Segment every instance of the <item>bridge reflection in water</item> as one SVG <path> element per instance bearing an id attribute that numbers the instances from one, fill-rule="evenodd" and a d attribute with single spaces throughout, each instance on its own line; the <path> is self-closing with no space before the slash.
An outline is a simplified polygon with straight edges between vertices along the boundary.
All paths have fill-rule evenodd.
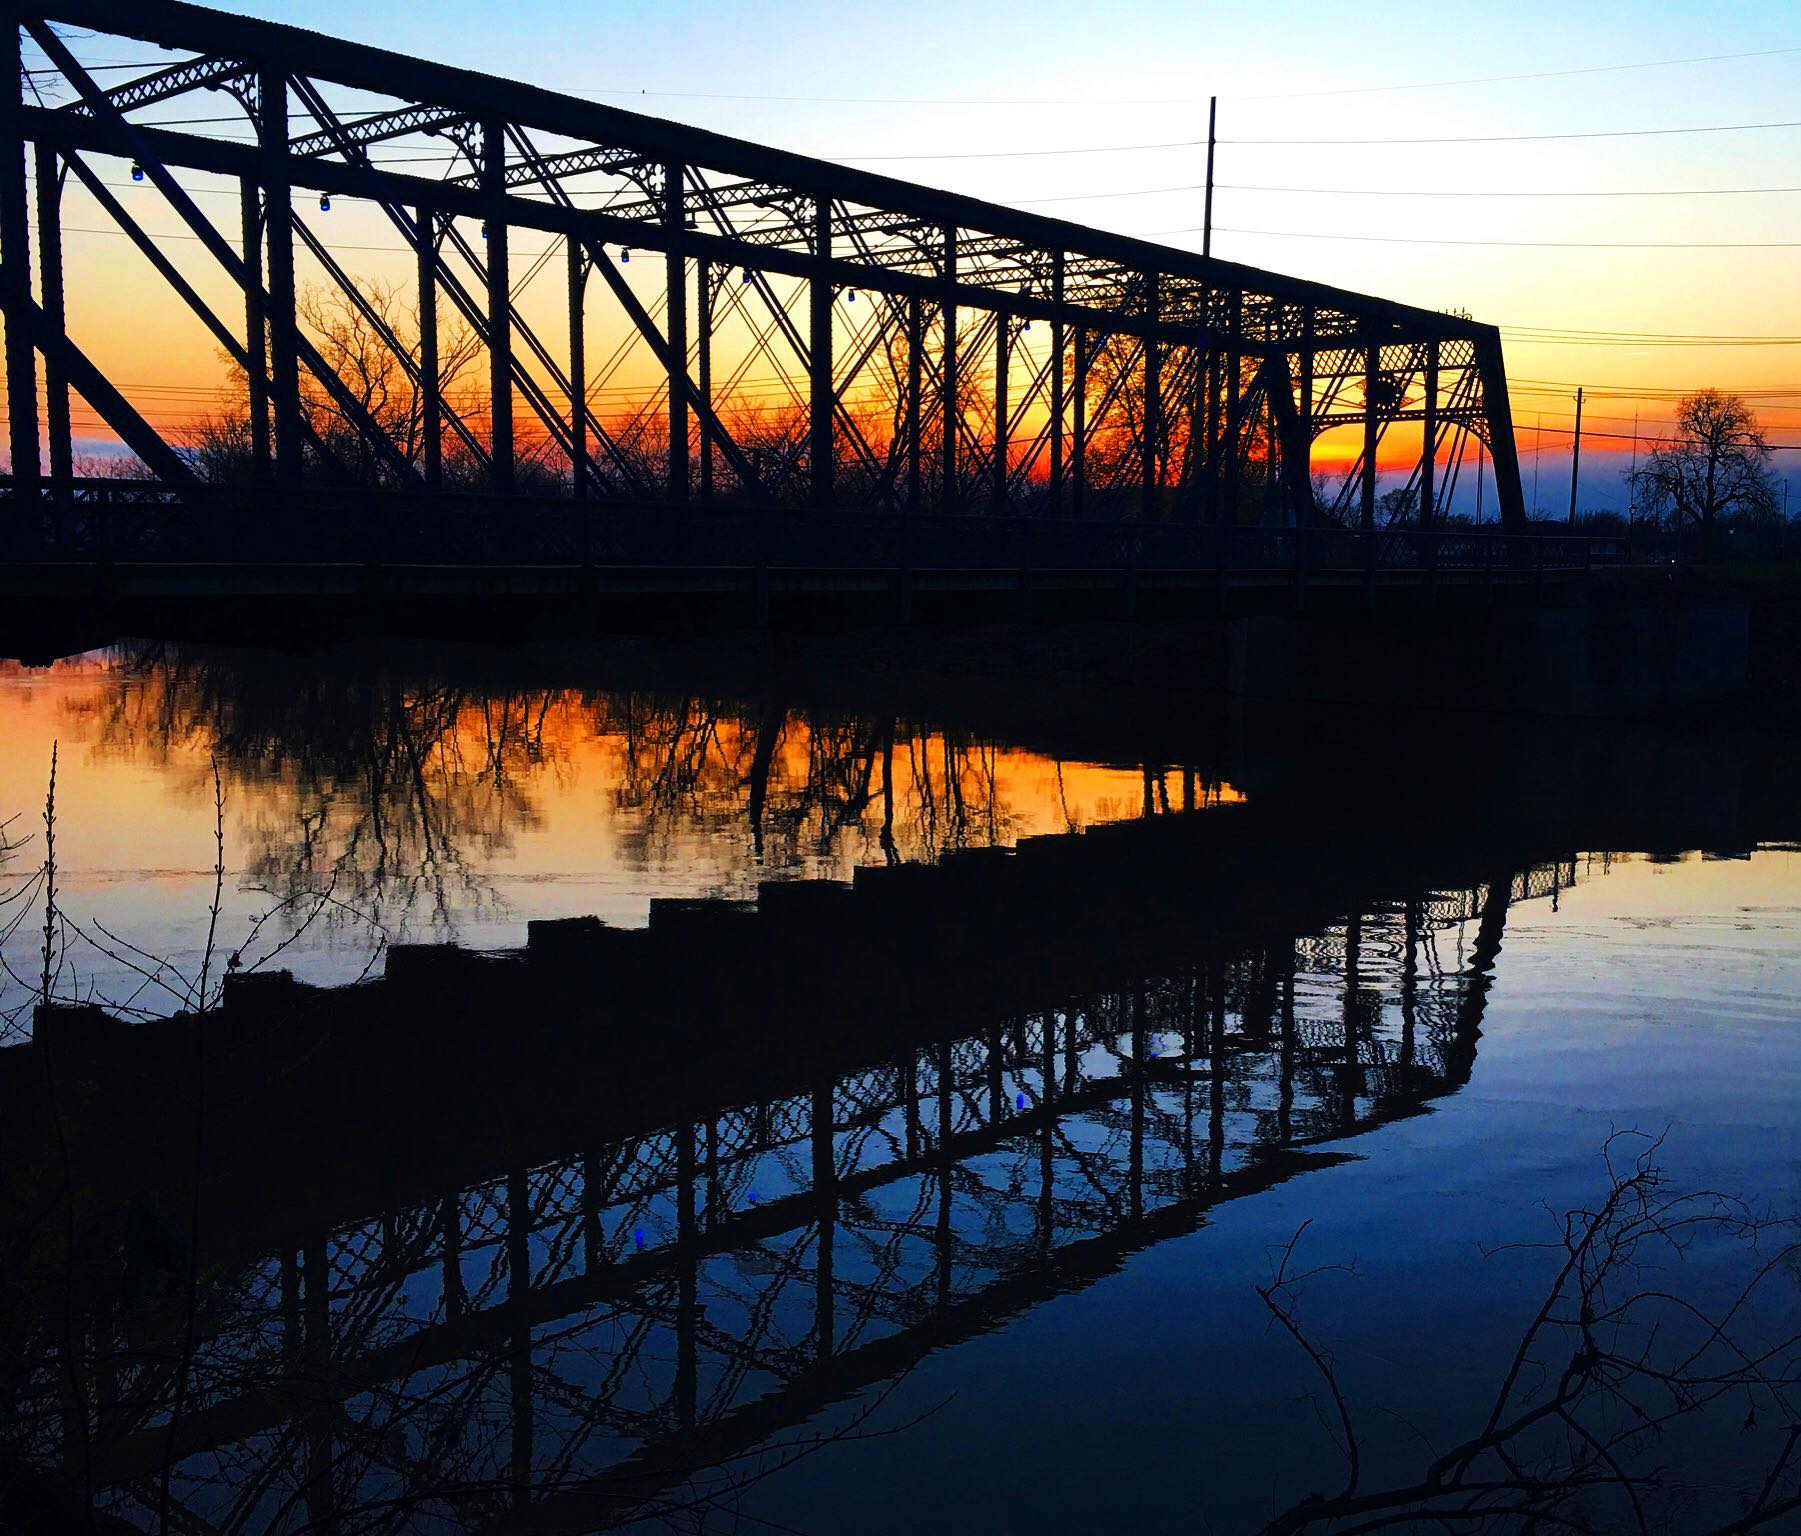
<path id="1" fill-rule="evenodd" d="M 657 1020 L 657 1041 L 620 1041 L 625 1083 L 542 1072 L 534 1096 L 576 1102 L 568 1134 L 495 1098 L 485 1124 L 452 1132 L 456 1102 L 431 1085 L 460 1076 L 468 1103 L 484 1098 L 482 1057 L 447 1065 L 407 1048 L 421 1104 L 394 1102 L 392 1135 L 436 1122 L 451 1187 L 357 1148 L 310 1154 L 311 1188 L 286 1200 L 276 1155 L 247 1144 L 211 1178 L 200 1325 L 178 1410 L 180 1310 L 96 1291 L 78 1369 L 57 1348 L 54 1304 L 44 1307 L 38 1354 L 14 1393 L 17 1450 L 131 1522 L 155 1524 L 164 1457 L 172 1459 L 173 1530 L 591 1530 L 690 1505 L 799 1454 L 792 1430 L 832 1404 L 881 1387 L 922 1357 L 1117 1269 L 1134 1251 L 1201 1226 L 1211 1208 L 1346 1156 L 1326 1145 L 1412 1113 L 1468 1081 L 1509 906 L 1572 884 L 1577 866 L 1557 862 L 1452 889 L 1415 887 L 1361 902 L 1348 918 L 1189 927 L 1180 953 L 1072 995 L 1053 969 L 1043 992 L 1002 979 L 1007 1001 L 945 1011 L 928 994 L 831 1017 L 829 1047 L 741 1040 L 722 1065 L 688 1055 L 681 1021 Z M 525 957 L 497 963 L 437 950 L 395 954 L 386 981 L 344 994 L 259 982 L 238 989 L 214 1027 L 228 1041 L 271 1012 L 299 1031 L 319 1007 L 428 1012 L 454 995 L 576 996 L 596 944 L 639 1000 L 669 971 L 671 935 L 749 927 L 743 908 L 716 903 L 673 907 L 643 935 L 546 924 Z M 285 1066 L 242 1112 L 315 1090 Z M 619 937 L 648 953 L 663 929 L 663 961 L 631 961 Z M 788 888 L 788 907 L 837 904 Z M 668 1008 L 704 1007 L 669 985 Z"/>

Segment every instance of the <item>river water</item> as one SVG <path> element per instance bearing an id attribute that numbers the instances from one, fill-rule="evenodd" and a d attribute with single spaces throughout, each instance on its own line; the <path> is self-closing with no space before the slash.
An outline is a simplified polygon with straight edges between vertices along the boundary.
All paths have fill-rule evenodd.
<path id="1" fill-rule="evenodd" d="M 1093 727 L 1021 729 L 840 684 L 742 691 L 623 685 L 612 667 L 387 647 L 309 656 L 135 645 L 0 675 L 0 815 L 13 813 L 3 1089 L 27 1093 L 31 995 L 43 972 L 42 802 L 56 745 L 56 994 L 101 1003 L 147 1030 L 229 974 L 279 969 L 321 986 L 360 982 L 357 1019 L 412 1018 L 393 959 L 426 944 L 515 952 L 536 920 L 594 915 L 640 936 L 584 990 L 525 967 L 503 997 L 558 999 L 529 1032 L 471 982 L 468 1066 L 445 1044 L 380 1091 L 386 1124 L 370 1132 L 312 1063 L 213 1113 L 197 1200 L 162 1173 L 158 1104 L 116 1087 L 64 1108 L 83 1194 L 73 1265 L 44 1215 L 49 1141 L 15 1159 L 1 1477 L 18 1509 L 99 1510 L 134 1527 L 168 1527 L 225 1530 L 1244 1531 L 1345 1476 L 1327 1383 L 1259 1294 L 1288 1247 L 1305 1283 L 1276 1297 L 1322 1354 L 1357 1426 L 1364 1491 L 1415 1477 L 1428 1452 L 1475 1434 L 1557 1264 L 1557 1213 L 1594 1205 L 1642 1153 L 1673 1192 L 1717 1190 L 1780 1222 L 1801 1204 L 1801 883 L 1781 750 L 1710 741 L 1704 783 L 1635 742 L 1586 748 L 1590 779 L 1552 811 L 1536 787 L 1503 812 L 1506 771 L 1459 789 L 1431 719 L 1357 774 L 1324 737 L 1259 748 L 1201 718 L 1150 732 L 1102 709 Z M 1702 1529 L 1774 1460 L 1787 1420 L 1743 1391 L 1665 1437 L 1669 1463 L 1694 1475 L 1681 1520 Z M 750 902 L 768 882 L 855 881 L 839 927 L 725 930 L 659 928 L 664 898 Z M 1634 1280 L 1719 1312 L 1757 1256 L 1711 1226 Z M 1741 1319 L 1760 1338 L 1792 1328 L 1798 1269 L 1778 1264 Z M 355 1033 L 330 1035 L 345 1080 L 392 1070 L 360 1057 Z M 622 1032 L 618 1050 L 560 1040 L 597 1025 Z M 182 1284 L 193 1254 L 200 1300 L 187 1338 Z M 1575 749 L 1555 730 L 1535 741 L 1541 765 Z M 1329 809 L 1309 843 L 1285 823 Z"/>

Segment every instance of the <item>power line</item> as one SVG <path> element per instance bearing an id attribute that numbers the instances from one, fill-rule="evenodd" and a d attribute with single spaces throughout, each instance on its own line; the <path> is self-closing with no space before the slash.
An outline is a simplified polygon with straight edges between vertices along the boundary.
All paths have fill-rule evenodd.
<path id="1" fill-rule="evenodd" d="M 1545 345 L 1724 347 L 1801 345 L 1801 336 L 1611 331 L 1505 324 L 1498 328 L 1522 342 Z M 412 248 L 395 243 L 349 243 L 334 245 L 333 249 L 400 254 L 409 254 Z M 112 237 L 128 237 L 127 230 L 65 224 L 63 233 Z M 196 240 L 202 238 L 189 231 L 150 232 L 148 237 L 157 240 Z M 1306 238 L 1385 239 L 1390 237 L 1336 236 L 1319 235 Z M 1610 386 L 1590 386 L 1592 393 L 1607 390 Z M 1754 387 L 1751 391 L 1739 390 L 1734 393 L 1757 393 L 1762 387 Z M 196 189 L 228 193 L 228 189 Z M 546 254 L 519 252 L 520 256 Z M 1689 391 L 1669 391 L 1673 396 Z M 1241 230 L 1237 233 L 1265 233 Z M 1168 233 L 1192 233 L 1188 230 Z"/>
<path id="2" fill-rule="evenodd" d="M 1801 120 L 1787 121 L 1618 130 L 1594 130 L 1547 133 L 1452 136 L 1311 139 L 1297 138 L 1271 139 L 1217 139 L 1220 145 L 1249 146 L 1293 145 L 1298 146 L 1387 146 L 1559 141 L 1585 139 L 1604 139 L 1772 130 L 1801 127 Z"/>
<path id="3" fill-rule="evenodd" d="M 1307 187 L 1224 183 L 1215 182 L 1216 189 L 1270 193 L 1408 198 L 1428 197 L 1459 198 L 1620 198 L 1791 194 L 1801 192 L 1801 186 L 1763 187 L 1620 189 L 1530 189 L 1508 190 L 1470 189 L 1394 189 Z M 1133 194 L 1105 193 L 1086 195 L 1115 196 Z M 1196 190 L 1191 187 L 1163 190 Z"/>
<path id="4" fill-rule="evenodd" d="M 1266 138 L 1216 139 L 1221 146 L 1390 146 L 1563 141 L 1781 130 L 1801 127 L 1801 120 L 1640 129 L 1571 131 L 1554 133 L 1376 138 Z M 1148 152 L 1202 147 L 1204 138 L 1131 144 L 1002 150 L 868 154 L 841 154 L 824 158 L 845 162 L 929 161 L 1061 157 L 1078 155 Z M 225 124 L 244 125 L 242 114 L 226 114 L 201 117 L 144 120 L 137 127 L 172 128 Z M 456 158 L 453 151 L 442 155 L 416 158 L 445 159 Z M 313 115 L 299 110 L 292 115 L 309 118 Z"/>
<path id="5" fill-rule="evenodd" d="M 1775 49 L 1572 68 L 1568 69 L 1388 85 L 1348 87 L 1244 96 L 1225 99 L 1245 101 L 1283 100 L 1384 93 L 1560 78 L 1786 55 L 1801 52 L 1801 47 L 1785 47 Z"/>
<path id="6" fill-rule="evenodd" d="M 1697 389 L 1666 386 L 1600 384 L 1583 383 L 1590 397 L 1654 401 L 1676 400 L 1695 393 Z M 1748 400 L 1759 398 L 1784 399 L 1801 393 L 1796 387 L 1764 386 L 1737 387 L 1714 385 L 1722 393 L 1738 395 Z M 1509 384 L 1552 388 L 1571 393 L 1578 385 L 1573 381 L 1556 381 L 1510 377 Z"/>
<path id="7" fill-rule="evenodd" d="M 562 87 L 562 93 L 576 96 L 653 97 L 661 99 L 738 101 L 804 104 L 1012 108 L 1029 107 L 1198 105 L 1210 99 L 1206 95 L 1154 97 L 1140 95 L 1049 98 L 1007 98 L 836 95 L 680 90 L 644 87 Z M 1255 102 L 1400 92 L 1573 77 L 1801 54 L 1801 46 L 1621 63 L 1565 69 L 1369 86 L 1331 87 L 1302 91 L 1223 96 L 1226 101 Z M 87 63 L 89 71 L 156 69 L 155 61 Z M 61 74 L 52 66 L 26 70 L 33 75 Z"/>
<path id="8" fill-rule="evenodd" d="M 1519 190 L 1308 187 L 1258 184 L 1239 184 L 1215 181 L 1215 189 L 1257 193 L 1406 198 L 1607 198 L 1801 194 L 1801 186 L 1670 189 L 1631 189 Z M 1204 191 L 1204 182 L 1149 188 L 1072 193 L 1008 200 L 1020 206 L 1076 201 L 1127 198 Z"/>
<path id="9" fill-rule="evenodd" d="M 1215 225 L 1215 232 L 1267 237 L 1379 243 L 1516 248 L 1605 249 L 1655 249 L 1678 250 L 1713 249 L 1801 249 L 1801 241 L 1747 242 L 1645 242 L 1492 240 L 1405 236 L 1383 236 L 1302 231 L 1270 230 Z M 1151 232 L 1151 237 L 1199 233 L 1199 226 Z"/>
<path id="10" fill-rule="evenodd" d="M 1220 138 L 1215 141 L 1221 146 L 1388 146 L 1557 141 L 1762 131 L 1801 127 L 1801 120 L 1621 130 L 1594 130 L 1551 133 L 1454 136 L 1351 138 Z M 1038 157 L 1101 153 L 1119 153 L 1201 147 L 1203 139 L 1128 145 L 1088 146 L 1047 149 L 938 152 L 917 154 L 841 155 L 834 158 L 847 161 L 926 161 Z"/>
<path id="11" fill-rule="evenodd" d="M 1491 198 L 1654 197 L 1801 194 L 1801 186 L 1770 187 L 1613 190 L 1519 190 L 1515 191 L 1337 188 L 1283 186 L 1216 182 L 1216 190 L 1250 192 L 1409 198 L 1422 197 Z M 1086 200 L 1102 200 L 1203 191 L 1204 182 L 1160 187 L 1119 190 L 1114 189 L 1007 200 L 1018 207 Z M 239 198 L 237 188 L 186 188 L 190 191 Z M 138 183 L 106 182 L 107 186 L 122 190 L 138 190 Z"/>
<path id="12" fill-rule="evenodd" d="M 575 89 L 571 94 L 794 103 L 994 107 L 1135 106 L 1198 105 L 1207 102 L 1208 96 L 1147 97 L 1001 98 L 883 97 L 684 91 L 621 87 Z M 1221 96 L 1221 100 L 1239 102 L 1288 100 L 1450 88 L 1473 85 L 1520 82 L 1801 54 L 1801 46 L 1625 63 L 1558 70 L 1370 86 L 1327 88 L 1304 91 Z"/>
<path id="13" fill-rule="evenodd" d="M 1590 437 L 1621 441 L 1635 441 L 1659 445 L 1675 445 L 1683 443 L 1685 439 L 1638 434 L 1620 433 L 1592 431 L 1585 428 L 1582 435 L 1585 441 Z M 1532 430 L 1574 437 L 1574 427 L 1561 427 L 1536 423 Z M 1771 452 L 1792 452 L 1801 451 L 1801 442 L 1795 443 L 1774 442 L 1763 445 Z M 1527 429 L 1516 426 L 1516 436 L 1522 434 Z"/>
<path id="14" fill-rule="evenodd" d="M 1503 329 L 1548 335 L 1653 341 L 1798 341 L 1801 337 L 1774 335 L 1770 333 L 1684 333 L 1629 331 L 1615 331 L 1569 326 L 1542 326 L 1520 323 L 1503 325 Z"/>

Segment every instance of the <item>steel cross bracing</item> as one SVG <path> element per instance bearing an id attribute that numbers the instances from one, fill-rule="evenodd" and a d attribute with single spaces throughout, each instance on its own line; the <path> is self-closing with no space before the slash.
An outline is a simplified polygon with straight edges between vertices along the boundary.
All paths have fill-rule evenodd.
<path id="1" fill-rule="evenodd" d="M 52 8 L 15 8 L 14 37 L 48 60 L 6 105 L 0 187 L 0 264 L 14 501 L 66 510 L 76 504 L 73 395 L 88 429 L 118 437 L 167 496 L 204 501 L 210 479 L 266 488 L 271 509 L 308 486 L 575 496 L 634 506 L 700 501 L 763 511 L 789 505 L 874 514 L 919 511 L 1274 526 L 1444 519 L 1474 449 L 1490 458 L 1500 522 L 1525 521 L 1499 338 L 1490 326 L 1042 217 L 498 79 L 170 0 L 71 0 Z M 61 204 L 71 175 L 242 376 L 243 452 L 221 469 L 95 360 L 96 339 L 68 321 L 91 297 L 63 291 Z M 417 432 L 347 390 L 313 325 L 322 307 L 359 318 L 405 379 Z M 397 328 L 366 255 L 332 248 L 330 198 L 373 202 L 406 269 L 417 323 Z M 145 203 L 173 213 L 213 261 L 204 278 L 178 269 L 131 210 Z M 192 57 L 104 87 L 80 60 L 145 42 Z M 482 377 L 447 377 L 440 349 L 455 326 L 475 339 Z M 196 180 L 238 188 L 241 218 L 227 224 L 189 193 Z M 1316 498 L 1311 474 L 1318 441 L 1348 472 L 1335 496 Z M 124 162 L 146 183 L 123 199 L 104 190 Z"/>
<path id="2" fill-rule="evenodd" d="M 1305 1149 L 1404 1115 L 1469 1079 L 1492 965 L 1511 903 L 1553 895 L 1576 881 L 1575 864 L 1561 863 L 1374 907 L 1328 927 L 898 1052 L 780 1098 L 733 1105 L 314 1233 L 246 1265 L 213 1303 L 175 1453 L 180 1500 L 218 1531 L 268 1529 L 257 1493 L 271 1478 L 308 1505 L 300 1525 L 321 1520 L 319 1468 L 344 1514 L 392 1495 L 394 1478 L 473 1507 L 480 1487 L 505 1479 L 544 1516 L 559 1501 L 614 1500 L 622 1509 L 942 1347 L 1113 1267 L 1125 1253 L 1197 1225 L 1210 1207 L 1306 1167 Z M 166 1357 L 142 1364 L 127 1347 L 103 1350 L 109 1382 L 88 1432 L 94 1483 L 125 1495 L 169 1454 Z M 23 1434 L 53 1463 L 72 1440 L 59 1364 L 48 1360 Z"/>

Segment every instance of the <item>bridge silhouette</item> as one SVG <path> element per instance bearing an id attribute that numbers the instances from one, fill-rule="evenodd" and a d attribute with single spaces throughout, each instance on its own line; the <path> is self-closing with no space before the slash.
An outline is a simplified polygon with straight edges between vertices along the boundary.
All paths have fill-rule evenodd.
<path id="1" fill-rule="evenodd" d="M 1183 589 L 1223 572 L 1325 585 L 1475 570 L 1487 584 L 1588 563 L 1586 543 L 1517 539 L 1527 531 L 1499 333 L 1492 326 L 1040 216 L 382 50 L 168 0 L 70 2 L 22 12 L 23 33 L 49 63 L 30 75 L 37 101 L 5 99 L 0 229 L 12 469 L 4 500 L 16 561 L 158 568 L 170 594 L 207 590 L 184 562 L 241 593 L 289 592 L 270 566 L 494 567 L 601 571 L 577 591 L 791 586 L 855 592 L 896 580 L 979 590 L 1027 570 L 1051 589 L 1141 580 Z M 64 293 L 61 203 L 68 185 L 79 187 L 242 376 L 241 416 L 203 451 L 168 434 L 70 328 L 82 295 Z M 329 237 L 333 197 L 373 204 L 413 263 L 405 324 L 378 283 L 353 275 Z M 106 176 L 125 167 L 209 258 L 207 280 L 185 276 Z M 139 481 L 77 475 L 71 393 L 144 465 Z M 317 303 L 356 328 L 357 358 L 409 403 L 401 418 L 353 388 Z M 81 58 L 148 43 L 185 57 L 121 83 L 102 84 Z M 1449 507 L 1489 463 L 1496 520 L 1485 538 L 1448 528 Z M 519 302 L 528 283 L 561 267 L 568 323 L 553 336 Z M 1378 528 L 1378 465 L 1406 461 L 1407 528 Z M 1312 483 L 1317 441 L 1355 433 L 1355 461 L 1329 496 Z M 193 181 L 238 193 L 238 220 L 222 225 L 197 204 Z"/>
<path id="2" fill-rule="evenodd" d="M 1232 806 L 870 872 L 852 885 L 765 885 L 758 903 L 667 902 L 641 931 L 576 920 L 536 925 L 525 951 L 489 957 L 438 946 L 397 949 L 377 983 L 317 990 L 274 975 L 235 982 L 218 1013 L 126 1027 L 87 1010 L 45 1011 L 34 1044 L 0 1053 L 0 1089 L 21 1151 L 42 1118 L 42 1074 L 89 1086 L 69 1129 L 90 1216 L 129 1235 L 191 1178 L 190 1107 L 208 1104 L 198 1256 L 215 1285 L 174 1447 L 183 1513 L 217 1530 L 349 1527 L 393 1499 L 460 1529 L 589 1530 L 665 1508 L 687 1481 L 1033 1305 L 1106 1276 L 1139 1249 L 1198 1228 L 1213 1208 L 1343 1158 L 1324 1146 L 1414 1112 L 1469 1080 L 1508 910 L 1569 888 L 1578 866 L 1554 859 L 1458 886 L 1415 883 L 1485 856 L 1473 841 L 1296 884 L 1303 842 Z M 52 1348 L 17 1385 L 16 1449 L 131 1519 L 168 1450 L 173 1361 L 150 1316 L 105 1280 L 75 1289 L 95 1358 L 72 1399 Z M 50 1138 L 8 1175 L 25 1197 Z M 55 1287 L 43 1293 L 46 1343 L 55 1336 Z M 15 1227 L 43 1214 L 28 1196 L 12 1207 Z"/>

